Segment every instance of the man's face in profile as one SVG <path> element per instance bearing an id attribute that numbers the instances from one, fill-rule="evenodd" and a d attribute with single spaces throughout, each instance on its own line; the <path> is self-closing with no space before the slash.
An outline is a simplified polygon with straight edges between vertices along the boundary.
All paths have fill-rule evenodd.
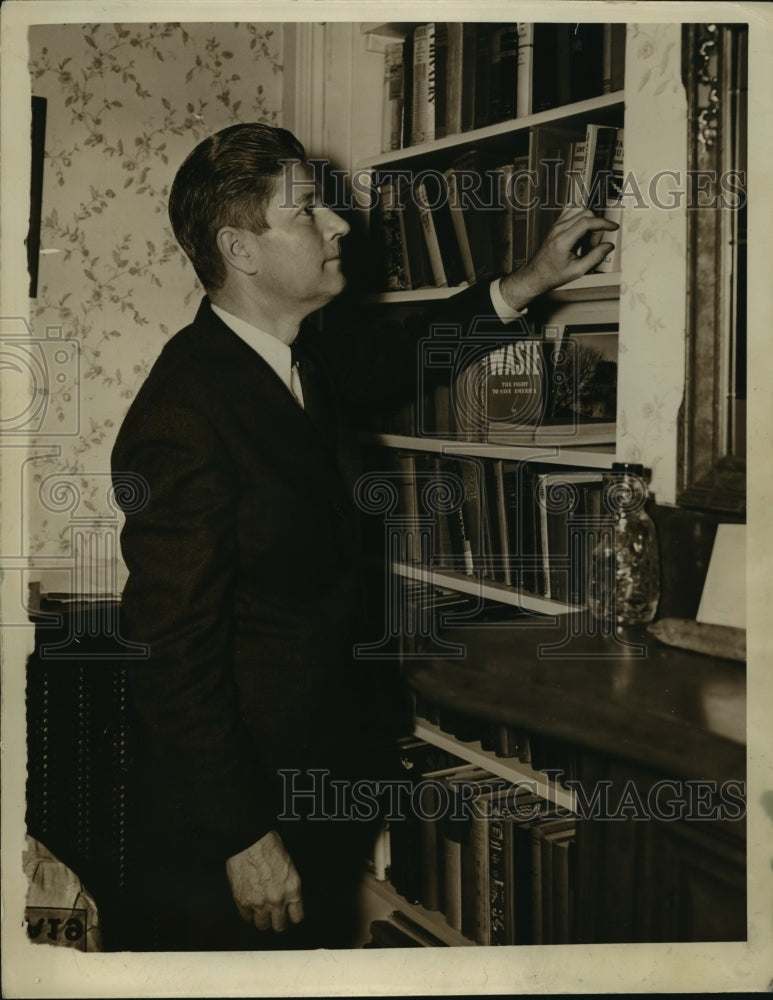
<path id="1" fill-rule="evenodd" d="M 310 313 L 328 303 L 344 289 L 346 281 L 342 268 L 340 241 L 350 230 L 350 225 L 333 211 L 322 204 L 310 168 L 305 163 L 295 162 L 285 166 L 283 173 L 276 177 L 273 191 L 266 210 L 266 220 L 269 228 L 259 235 L 253 235 L 260 267 L 254 276 L 261 293 L 289 304 L 301 305 Z"/>

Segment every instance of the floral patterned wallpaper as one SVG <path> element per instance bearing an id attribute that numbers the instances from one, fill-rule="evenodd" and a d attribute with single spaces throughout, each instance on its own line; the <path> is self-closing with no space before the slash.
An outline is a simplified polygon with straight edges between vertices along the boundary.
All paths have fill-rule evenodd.
<path id="1" fill-rule="evenodd" d="M 627 119 L 638 123 L 624 133 L 626 170 L 633 169 L 645 206 L 638 208 L 635 196 L 623 216 L 624 277 L 620 297 L 620 342 L 621 362 L 618 383 L 618 457 L 623 461 L 642 463 L 652 469 L 652 489 L 659 503 L 675 503 L 677 467 L 677 418 L 684 391 L 686 319 L 686 199 L 671 198 L 667 192 L 685 188 L 687 160 L 686 95 L 681 76 L 681 26 L 677 24 L 644 24 L 628 25 L 625 91 Z M 675 176 L 665 176 L 657 187 L 658 198 L 649 193 L 659 174 L 672 170 Z"/>
<path id="2" fill-rule="evenodd" d="M 67 377 L 50 383 L 44 444 L 54 441 L 58 456 L 29 463 L 26 477 L 29 551 L 42 566 L 70 554 L 74 521 L 93 521 L 93 533 L 115 535 L 117 515 L 109 490 L 110 451 L 125 411 L 167 338 L 192 318 L 202 292 L 192 268 L 173 239 L 165 205 L 175 170 L 195 144 L 209 134 L 236 121 L 258 120 L 281 125 L 283 26 L 248 23 L 34 25 L 29 32 L 31 94 L 48 99 L 38 294 L 29 311 L 35 336 L 74 341 Z M 109 545 L 96 541 L 104 556 Z"/>

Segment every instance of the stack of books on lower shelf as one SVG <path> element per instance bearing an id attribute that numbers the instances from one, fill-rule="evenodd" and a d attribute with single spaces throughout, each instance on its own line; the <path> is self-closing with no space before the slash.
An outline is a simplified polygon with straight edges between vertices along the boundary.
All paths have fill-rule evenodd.
<path id="1" fill-rule="evenodd" d="M 393 529 L 403 532 L 400 563 L 497 583 L 555 601 L 581 606 L 586 599 L 589 556 L 595 532 L 605 521 L 602 472 L 529 462 L 455 457 L 390 450 L 378 456 L 385 476 L 397 485 L 398 503 L 393 516 Z"/>
<path id="2" fill-rule="evenodd" d="M 393 816 L 382 836 L 375 878 L 388 879 L 406 903 L 444 914 L 446 924 L 480 945 L 544 943 L 568 943 L 572 941 L 575 817 L 538 796 L 527 783 L 513 784 L 483 768 L 470 764 L 415 737 L 402 742 L 402 759 L 411 790 L 400 816 Z M 381 946 L 402 946 L 385 942 L 385 928 L 378 928 L 373 940 L 380 935 Z M 391 928 L 388 936 L 393 941 L 397 936 Z"/>

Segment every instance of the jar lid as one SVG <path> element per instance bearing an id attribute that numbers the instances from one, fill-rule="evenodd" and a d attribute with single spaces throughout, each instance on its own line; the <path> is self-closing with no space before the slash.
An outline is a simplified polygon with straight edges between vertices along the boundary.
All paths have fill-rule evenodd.
<path id="1" fill-rule="evenodd" d="M 615 473 L 634 475 L 644 478 L 645 470 L 643 465 L 639 463 L 633 463 L 613 462 L 611 468 L 612 472 Z"/>

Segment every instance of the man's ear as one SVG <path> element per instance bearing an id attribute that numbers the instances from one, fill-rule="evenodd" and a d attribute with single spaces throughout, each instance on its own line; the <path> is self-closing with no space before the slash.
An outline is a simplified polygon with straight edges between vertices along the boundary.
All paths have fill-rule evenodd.
<path id="1" fill-rule="evenodd" d="M 245 230 L 231 226 L 224 226 L 219 229 L 216 236 L 217 246 L 227 265 L 245 274 L 255 274 L 258 269 L 257 250 L 255 243 L 255 234 Z"/>

